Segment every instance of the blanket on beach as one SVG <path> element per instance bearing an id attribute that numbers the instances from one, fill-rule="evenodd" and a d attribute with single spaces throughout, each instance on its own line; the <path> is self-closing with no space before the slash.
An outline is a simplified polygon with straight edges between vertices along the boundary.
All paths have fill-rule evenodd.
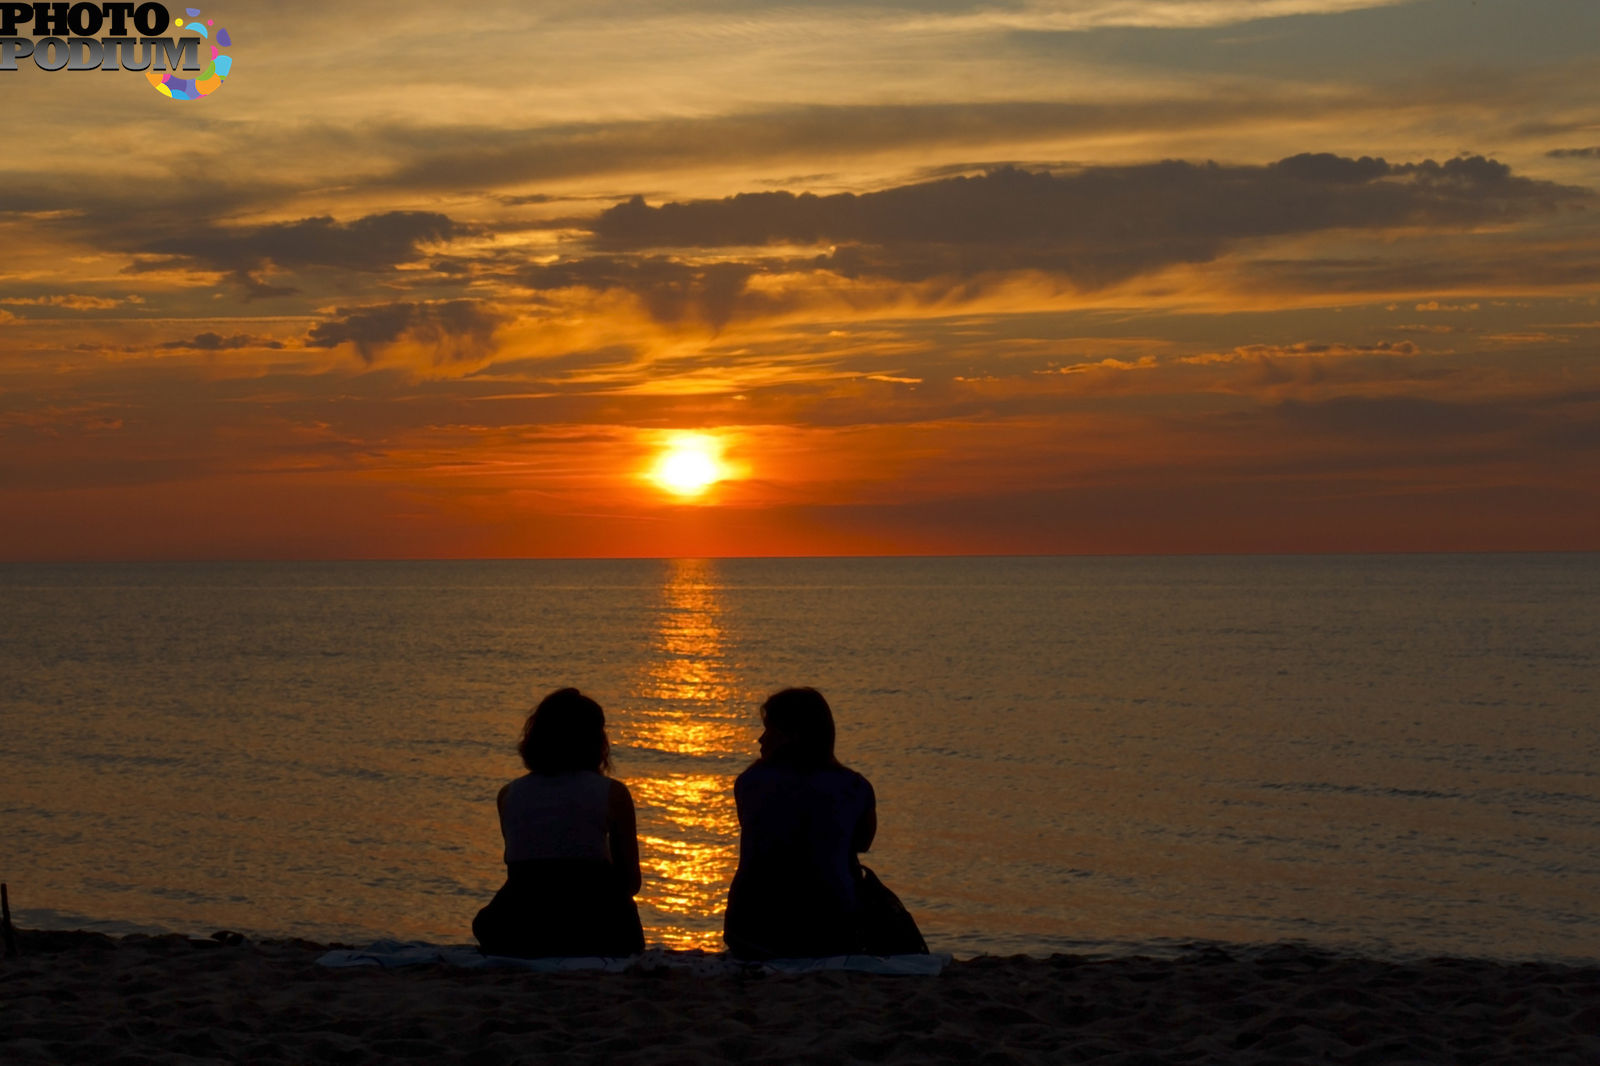
<path id="1" fill-rule="evenodd" d="M 778 959 L 755 962 L 739 960 L 725 953 L 652 949 L 627 958 L 586 957 L 529 959 L 482 955 L 475 947 L 383 940 L 363 948 L 330 950 L 317 959 L 318 965 L 334 968 L 372 966 L 390 968 L 420 965 L 443 965 L 467 969 L 517 969 L 544 973 L 595 971 L 612 973 L 675 970 L 711 976 L 740 973 L 805 973 L 821 971 L 846 971 L 905 976 L 933 976 L 941 973 L 952 957 L 942 954 L 889 956 L 847 955 L 815 959 Z"/>

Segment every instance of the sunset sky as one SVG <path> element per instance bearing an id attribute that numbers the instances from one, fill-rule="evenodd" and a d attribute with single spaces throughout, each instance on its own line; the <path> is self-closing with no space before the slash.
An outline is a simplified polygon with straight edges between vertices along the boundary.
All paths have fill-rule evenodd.
<path id="1" fill-rule="evenodd" d="M 8 131 L 0 184 L 0 559 L 262 558 L 1533 550 L 1600 549 L 1600 7 L 1592 0 L 1056 0 L 903 2 L 255 3 L 201 9 L 232 32 L 234 72 L 215 95 L 189 103 L 161 98 L 137 72 L 0 72 Z M 656 476 L 673 440 L 706 450 L 723 479 L 695 495 Z"/>

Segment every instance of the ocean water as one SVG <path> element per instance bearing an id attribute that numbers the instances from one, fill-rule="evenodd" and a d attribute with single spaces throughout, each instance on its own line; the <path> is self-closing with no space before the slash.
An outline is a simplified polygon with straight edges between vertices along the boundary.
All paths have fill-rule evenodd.
<path id="1" fill-rule="evenodd" d="M 208 933 L 214 929 L 359 942 L 385 935 L 459 942 L 503 876 L 493 795 L 520 770 L 513 745 L 524 714 L 549 689 L 577 684 L 607 707 L 617 773 L 635 794 L 646 876 L 640 904 L 648 941 L 675 947 L 719 946 L 722 902 L 738 849 L 731 780 L 754 757 L 760 700 L 786 684 L 815 684 L 836 708 L 840 757 L 875 782 L 881 829 L 868 861 L 915 913 L 935 950 L 972 953 L 1161 950 L 1194 940 L 1258 943 L 1289 939 L 1380 954 L 1600 960 L 1600 555 L 1489 556 L 392 562 L 0 566 L 0 870 L 22 925 Z"/>

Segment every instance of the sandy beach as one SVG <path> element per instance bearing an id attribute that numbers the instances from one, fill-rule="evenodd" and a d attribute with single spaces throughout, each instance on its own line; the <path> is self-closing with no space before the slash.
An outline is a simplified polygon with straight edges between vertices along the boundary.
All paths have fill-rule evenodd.
<path id="1" fill-rule="evenodd" d="M 1008 957 L 956 961 L 939 977 L 896 977 L 854 973 L 707 976 L 675 972 L 541 974 L 428 966 L 403 969 L 328 969 L 316 963 L 327 947 L 304 941 L 222 942 L 177 936 L 112 938 L 92 932 L 21 932 L 21 956 L 0 963 L 0 1059 L 8 1063 L 95 1062 L 122 1065 L 225 1062 L 363 1063 L 409 1060 L 487 1065 L 531 1061 L 646 1063 L 684 1062 L 1279 1063 L 1591 1064 L 1600 1060 L 1600 968 L 1446 959 L 1399 963 L 1326 954 L 1292 946 L 1232 952 L 1209 948 L 1172 960 Z"/>

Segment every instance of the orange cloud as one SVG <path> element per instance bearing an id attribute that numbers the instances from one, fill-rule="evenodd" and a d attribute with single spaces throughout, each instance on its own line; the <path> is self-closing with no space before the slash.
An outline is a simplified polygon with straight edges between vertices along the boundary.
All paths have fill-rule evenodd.
<path id="1" fill-rule="evenodd" d="M 1077 363 L 1040 373 L 1073 374 L 1104 370 L 1113 371 L 1124 371 L 1154 369 L 1159 363 L 1154 355 L 1146 355 L 1132 361 L 1109 357 L 1097 361 Z"/>

